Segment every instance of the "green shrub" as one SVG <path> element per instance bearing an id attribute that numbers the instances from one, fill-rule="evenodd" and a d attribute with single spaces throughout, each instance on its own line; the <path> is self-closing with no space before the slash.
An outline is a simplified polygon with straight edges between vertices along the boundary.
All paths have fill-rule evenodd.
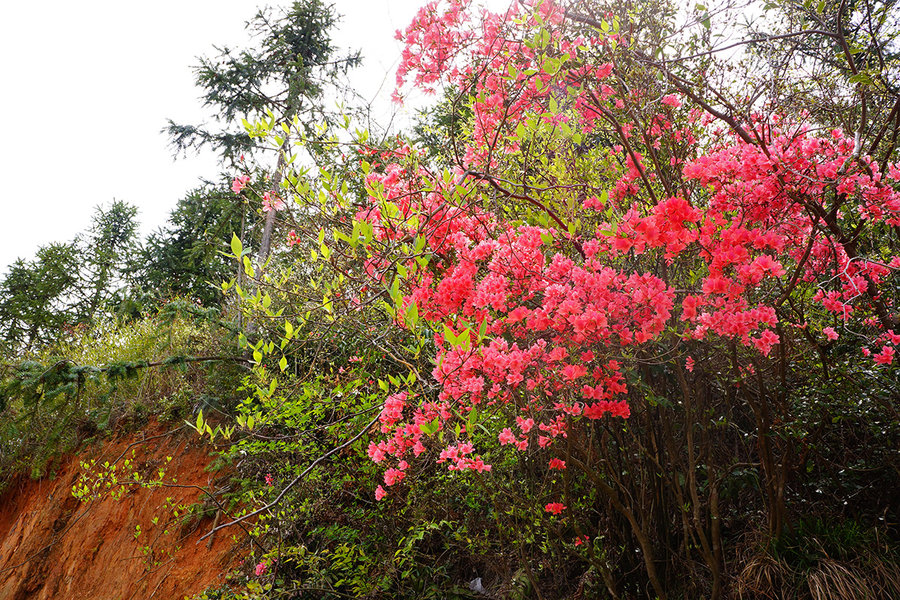
<path id="1" fill-rule="evenodd" d="M 106 320 L 90 328 L 76 329 L 65 341 L 17 364 L 4 364 L 0 373 L 0 481 L 7 481 L 17 473 L 25 472 L 34 477 L 42 477 L 55 457 L 74 450 L 80 441 L 124 427 L 141 427 L 153 414 L 170 423 L 188 413 L 211 393 L 229 396 L 233 394 L 238 371 L 219 362 L 192 361 L 190 357 L 222 354 L 221 348 L 230 346 L 221 327 L 211 319 L 170 311 L 124 324 Z"/>

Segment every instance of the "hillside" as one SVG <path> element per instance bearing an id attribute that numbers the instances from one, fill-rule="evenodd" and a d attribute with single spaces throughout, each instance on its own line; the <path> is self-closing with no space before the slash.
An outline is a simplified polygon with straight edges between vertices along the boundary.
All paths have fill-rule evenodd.
<path id="1" fill-rule="evenodd" d="M 183 509 L 204 501 L 200 487 L 214 487 L 216 475 L 205 471 L 211 461 L 209 448 L 179 430 L 170 433 L 164 426 L 156 425 L 103 443 L 90 445 L 61 461 L 54 476 L 35 481 L 20 477 L 0 494 L 0 598 L 7 600 L 79 599 L 184 598 L 221 583 L 235 561 L 238 545 L 228 534 L 215 537 L 212 544 L 198 543 L 200 536 L 211 528 L 215 511 L 197 520 Z M 129 457 L 138 472 L 155 474 L 165 468 L 164 485 L 153 489 L 128 485 L 119 499 L 106 492 L 98 499 L 80 501 L 73 496 L 73 488 L 84 471 L 82 463 L 96 460 L 98 466 L 108 461 L 119 466 L 119 474 Z"/>
<path id="2" fill-rule="evenodd" d="M 247 25 L 248 41 L 201 58 L 193 74 L 204 105 L 219 116 L 208 125 L 169 121 L 166 130 L 177 153 L 206 148 L 219 154 L 219 173 L 180 200 L 166 226 L 139 240 L 136 207 L 121 201 L 97 208 L 88 228 L 14 263 L 0 284 L 0 598 L 190 598 L 194 600 L 584 600 L 900 599 L 900 2 L 733 2 L 516 0 L 497 13 L 475 0 L 435 0 L 400 30 L 394 100 L 435 99 L 426 109 L 384 122 L 345 84 L 359 57 L 331 46 L 337 15 L 323 0 L 298 0 L 260 11 Z"/>

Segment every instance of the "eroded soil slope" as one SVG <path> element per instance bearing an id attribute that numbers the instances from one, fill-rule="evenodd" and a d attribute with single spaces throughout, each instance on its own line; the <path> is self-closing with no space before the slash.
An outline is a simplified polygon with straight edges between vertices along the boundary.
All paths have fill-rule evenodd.
<path id="1" fill-rule="evenodd" d="M 222 582 L 223 574 L 228 572 L 237 553 L 232 531 L 218 533 L 211 544 L 197 540 L 212 528 L 214 517 L 186 520 L 182 508 L 207 499 L 197 486 L 213 487 L 215 475 L 204 470 L 211 461 L 209 447 L 183 431 L 172 433 L 159 424 L 134 434 L 91 446 L 60 464 L 55 478 L 36 481 L 25 479 L 14 482 L 0 496 L 0 600 L 77 600 L 180 599 Z M 81 471 L 80 462 L 94 458 L 98 465 L 119 459 L 117 473 L 122 473 L 124 460 L 129 457 L 140 473 L 157 476 L 159 467 L 165 469 L 164 486 L 153 489 L 130 486 L 118 500 L 105 493 L 93 501 L 78 501 L 71 493 Z"/>

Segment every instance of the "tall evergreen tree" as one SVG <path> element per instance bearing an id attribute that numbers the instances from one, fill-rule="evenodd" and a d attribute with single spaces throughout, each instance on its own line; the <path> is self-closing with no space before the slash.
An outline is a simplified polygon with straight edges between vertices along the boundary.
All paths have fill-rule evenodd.
<path id="1" fill-rule="evenodd" d="M 262 9 L 245 26 L 256 41 L 255 45 L 240 49 L 215 47 L 218 54 L 212 58 L 202 56 L 195 70 L 195 84 L 203 90 L 203 105 L 214 110 L 217 121 L 215 126 L 178 124 L 170 120 L 164 131 L 170 135 L 172 144 L 177 153 L 208 146 L 220 154 L 225 161 L 235 164 L 241 154 L 260 150 L 244 130 L 243 121 L 264 118 L 270 111 L 278 121 L 290 121 L 297 116 L 311 133 L 317 124 L 327 121 L 333 116 L 325 107 L 323 97 L 326 91 L 348 91 L 341 78 L 360 61 L 357 52 L 335 58 L 335 49 L 330 38 L 330 29 L 338 22 L 333 7 L 318 0 L 297 0 L 287 9 Z"/>
<path id="2" fill-rule="evenodd" d="M 96 206 L 89 229 L 69 242 L 55 242 L 39 248 L 33 260 L 17 259 L 0 282 L 0 339 L 11 353 L 32 350 L 56 341 L 67 327 L 91 322 L 101 314 L 114 312 L 129 285 L 128 280 L 138 253 L 136 207 L 122 201 L 113 201 L 108 207 Z"/>
<path id="3" fill-rule="evenodd" d="M 188 193 L 170 214 L 167 224 L 147 237 L 142 254 L 141 287 L 145 293 L 157 298 L 173 295 L 188 296 L 199 301 L 205 306 L 213 306 L 221 300 L 219 284 L 233 276 L 233 263 L 224 258 L 220 251 L 226 250 L 233 233 L 242 238 L 244 231 L 252 229 L 257 218 L 256 213 L 247 203 L 237 200 L 226 182 L 218 184 L 208 183 Z"/>
<path id="4" fill-rule="evenodd" d="M 111 310 L 120 300 L 128 284 L 127 279 L 134 268 L 133 264 L 139 253 L 139 242 L 137 238 L 137 208 L 123 201 L 115 200 L 107 207 L 97 206 L 89 229 L 76 240 L 82 258 L 80 278 L 81 286 L 77 317 L 79 321 L 90 321 L 98 311 Z"/>
<path id="5" fill-rule="evenodd" d="M 73 298 L 79 279 L 78 251 L 75 242 L 65 243 L 52 243 L 39 249 L 34 260 L 17 259 L 0 282 L 0 334 L 8 352 L 13 353 L 30 350 L 58 339 L 63 328 L 74 321 Z"/>
<path id="6" fill-rule="evenodd" d="M 349 91 L 345 79 L 346 72 L 359 62 L 359 53 L 350 53 L 336 57 L 329 32 L 338 20 L 333 7 L 319 0 L 297 0 L 287 9 L 262 9 L 246 25 L 257 44 L 238 50 L 216 46 L 218 54 L 213 58 L 202 57 L 195 71 L 195 83 L 203 90 L 203 105 L 216 111 L 216 126 L 178 124 L 170 120 L 164 131 L 170 135 L 173 147 L 178 152 L 209 147 L 221 155 L 226 164 L 236 168 L 243 156 L 256 154 L 267 148 L 257 146 L 244 130 L 243 123 L 271 116 L 278 122 L 299 124 L 306 133 L 314 135 L 317 127 L 332 120 L 334 114 L 326 108 L 325 94 L 347 95 Z M 270 187 L 277 192 L 283 167 L 291 159 L 292 147 L 290 135 L 282 139 Z M 269 211 L 262 230 L 258 260 L 262 263 L 268 258 L 276 211 Z"/>

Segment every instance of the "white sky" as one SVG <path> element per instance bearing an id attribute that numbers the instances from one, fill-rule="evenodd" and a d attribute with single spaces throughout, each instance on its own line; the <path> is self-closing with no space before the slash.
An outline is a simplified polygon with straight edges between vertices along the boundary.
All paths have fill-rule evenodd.
<path id="1" fill-rule="evenodd" d="M 48 0 L 41 2 L 7 1 L 0 10 L 0 80 L 4 91 L 0 95 L 0 111 L 3 133 L 0 149 L 0 274 L 18 257 L 31 258 L 38 246 L 55 241 L 67 241 L 88 226 L 94 207 L 118 198 L 138 206 L 143 235 L 162 225 L 179 198 L 204 178 L 215 179 L 220 169 L 211 153 L 174 160 L 162 129 L 169 118 L 181 123 L 199 123 L 210 118 L 200 108 L 200 90 L 194 86 L 192 68 L 200 55 L 214 56 L 213 45 L 240 47 L 250 39 L 243 27 L 261 5 L 287 5 L 287 0 L 157 0 L 148 3 L 123 0 Z M 332 37 L 339 46 L 361 48 L 364 62 L 352 79 L 365 98 L 373 99 L 381 86 L 380 112 L 389 116 L 391 91 L 401 47 L 392 34 L 409 23 L 423 0 L 334 0 L 343 21 Z"/>

